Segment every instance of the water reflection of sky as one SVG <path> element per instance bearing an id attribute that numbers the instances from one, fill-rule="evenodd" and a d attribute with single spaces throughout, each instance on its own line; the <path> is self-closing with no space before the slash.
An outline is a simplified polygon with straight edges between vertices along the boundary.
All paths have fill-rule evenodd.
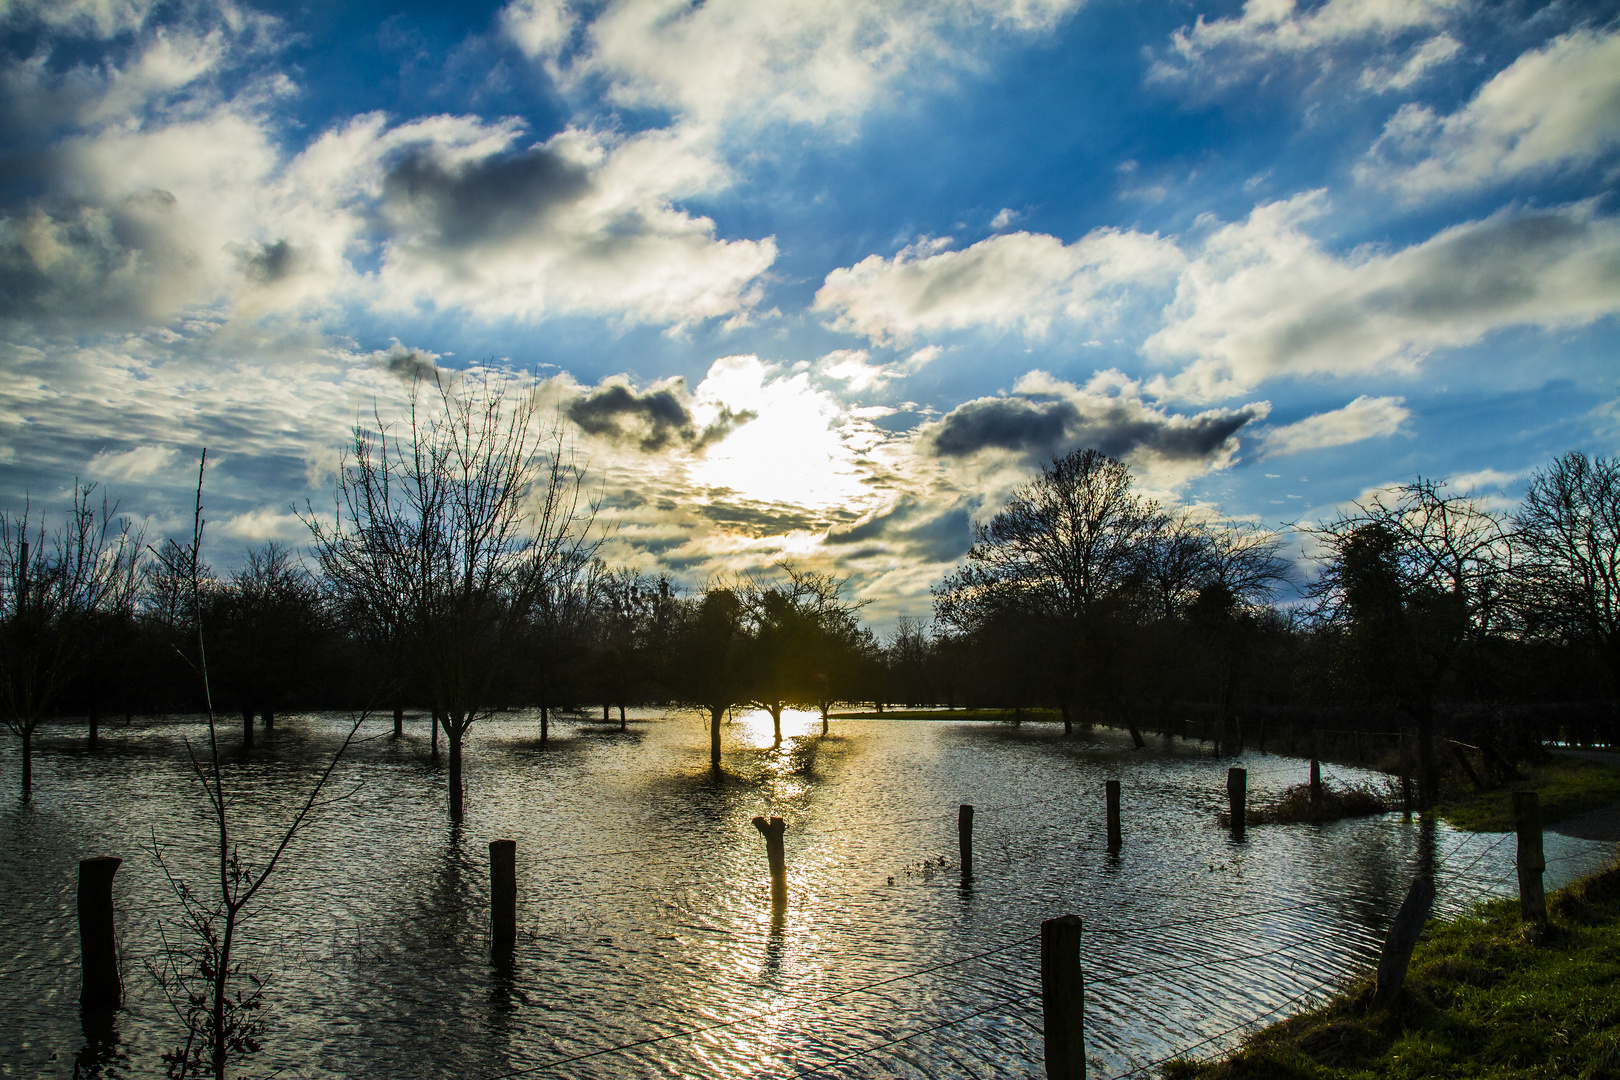
<path id="1" fill-rule="evenodd" d="M 1085 920 L 1088 1052 L 1099 1077 L 1144 1064 L 1292 1002 L 1369 965 L 1414 872 L 1436 872 L 1443 912 L 1514 889 L 1512 838 L 1387 817 L 1328 825 L 1255 828 L 1238 844 L 1214 824 L 1229 764 L 1185 742 L 1134 753 L 1120 734 L 1098 730 L 1065 742 L 1051 726 L 835 720 L 825 740 L 815 713 L 785 712 L 779 747 L 767 712 L 739 713 L 725 728 L 726 775 L 708 774 L 705 721 L 694 716 L 560 724 L 561 737 L 542 749 L 532 717 L 513 715 L 479 726 L 468 750 L 469 820 L 457 831 L 442 821 L 442 774 L 424 762 L 421 731 L 396 744 L 380 723 L 339 772 L 345 798 L 299 844 L 246 935 L 245 961 L 269 977 L 268 1046 L 256 1064 L 296 1076 L 487 1077 L 508 1074 L 608 1077 L 656 1072 L 689 1076 L 888 1076 L 1026 1076 L 1039 1072 L 1041 1048 L 1036 933 L 1040 919 L 1072 911 Z M 74 904 L 76 859 L 98 853 L 124 857 L 115 888 L 131 1003 L 118 1028 L 134 1073 L 161 1073 L 156 1057 L 173 1037 L 173 1017 L 140 966 L 159 949 L 158 924 L 175 913 L 144 844 L 154 834 L 167 855 L 195 877 L 207 859 L 194 840 L 203 810 L 182 764 L 180 726 L 160 724 L 113 732 L 97 757 L 52 733 L 41 747 L 34 804 L 0 814 L 0 1024 L 24 1037 L 0 1048 L 6 1075 L 67 1075 L 80 1045 Z M 228 766 L 248 834 L 285 815 L 338 728 L 330 717 L 280 720 L 273 747 Z M 510 965 L 489 959 L 487 840 L 517 839 L 521 935 Z M 759 813 L 785 818 L 790 902 L 772 911 L 762 840 L 750 822 Z M 1597 864 L 1607 847 L 1548 834 L 1550 886 Z M 1304 779 L 1302 761 L 1246 754 L 1255 799 Z M 956 872 L 956 806 L 976 804 L 976 879 L 964 889 Z M 1124 849 L 1104 851 L 1102 786 L 1112 777 L 1124 785 Z M 1329 782 L 1361 778 L 1357 769 L 1329 768 Z M 0 769 L 15 776 L 16 752 L 8 745 Z"/>

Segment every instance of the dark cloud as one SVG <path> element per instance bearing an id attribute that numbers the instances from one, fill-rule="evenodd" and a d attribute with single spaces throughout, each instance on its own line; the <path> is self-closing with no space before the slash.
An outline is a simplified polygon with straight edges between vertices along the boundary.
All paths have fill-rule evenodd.
<path id="1" fill-rule="evenodd" d="M 274 284 L 290 277 L 297 271 L 302 261 L 297 250 L 285 239 L 280 239 L 272 243 L 239 246 L 234 250 L 240 270 L 249 280 L 262 285 Z"/>
<path id="2" fill-rule="evenodd" d="M 1163 414 L 1132 398 L 1110 397 L 1074 398 L 1041 395 L 978 399 L 958 407 L 941 420 L 924 442 L 939 456 L 961 457 L 989 448 L 1005 449 L 1038 457 L 1051 457 L 1076 447 L 1092 447 L 1118 459 L 1141 449 L 1170 460 L 1198 460 L 1219 453 L 1242 426 L 1265 415 L 1265 406 L 1252 405 L 1232 410 L 1213 410 L 1190 417 Z"/>
<path id="3" fill-rule="evenodd" d="M 178 237 L 175 197 L 168 191 L 155 189 L 132 194 L 111 206 L 76 203 L 35 205 L 3 219 L 9 239 L 0 245 L 0 317 L 27 319 L 66 317 L 79 324 L 99 326 L 164 316 L 179 307 L 195 285 L 199 260 Z"/>
<path id="4" fill-rule="evenodd" d="M 397 350 L 390 354 L 386 362 L 388 371 L 408 383 L 420 380 L 427 382 L 437 382 L 441 373 L 433 358 L 418 350 Z"/>
<path id="5" fill-rule="evenodd" d="M 673 442 L 698 452 L 723 438 L 738 426 L 757 418 L 757 413 L 724 409 L 714 422 L 699 429 L 693 420 L 682 384 L 677 380 L 640 393 L 622 382 L 606 383 L 568 405 L 566 414 L 588 434 L 604 437 L 618 443 L 635 444 L 645 453 L 663 450 Z"/>
<path id="6" fill-rule="evenodd" d="M 894 504 L 846 526 L 837 526 L 828 531 L 825 542 L 833 546 L 881 541 L 891 555 L 898 554 L 923 561 L 952 562 L 960 558 L 971 544 L 971 520 L 965 508 L 953 507 L 940 511 L 909 495 L 898 500 Z M 870 554 L 871 548 L 863 548 L 847 557 Z"/>
<path id="7" fill-rule="evenodd" d="M 531 232 L 552 209 L 576 200 L 591 188 L 587 169 L 538 146 L 519 153 L 493 156 L 465 165 L 447 165 L 426 148 L 413 150 L 395 164 L 384 179 L 384 205 L 396 222 L 416 232 L 420 240 L 449 249 L 465 249 Z"/>
<path id="8" fill-rule="evenodd" d="M 777 536 L 793 531 L 818 531 L 826 529 L 831 523 L 826 515 L 814 515 L 797 506 L 748 502 L 732 502 L 714 501 L 698 508 L 699 514 L 732 532 L 740 532 L 754 537 Z M 835 520 L 851 520 L 855 515 L 835 512 L 831 517 Z"/>

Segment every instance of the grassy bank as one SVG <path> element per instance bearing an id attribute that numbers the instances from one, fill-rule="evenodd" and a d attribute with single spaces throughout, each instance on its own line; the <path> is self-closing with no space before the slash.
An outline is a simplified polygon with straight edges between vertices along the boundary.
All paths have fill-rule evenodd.
<path id="1" fill-rule="evenodd" d="M 1428 939 L 1415 952 L 1403 995 L 1390 1010 L 1371 1010 L 1371 977 L 1356 982 L 1325 1006 L 1262 1030 L 1231 1056 L 1211 1063 L 1172 1062 L 1163 1071 L 1171 1080 L 1219 1080 L 1266 1077 L 1281 1080 L 1362 1080 L 1376 1077 L 1409 1078 L 1474 1077 L 1506 1078 L 1575 1077 L 1591 1079 L 1620 1077 L 1620 864 L 1549 897 L 1550 923 L 1541 931 L 1520 920 L 1517 899 L 1483 904 L 1472 917 L 1429 924 Z"/>
<path id="2" fill-rule="evenodd" d="M 1522 768 L 1526 782 L 1485 792 L 1459 792 L 1435 808 L 1438 814 L 1455 827 L 1473 831 L 1508 831 L 1514 828 L 1511 801 L 1513 789 L 1537 791 L 1542 823 L 1549 824 L 1620 801 L 1620 767 L 1573 757 L 1555 756 L 1543 765 Z"/>

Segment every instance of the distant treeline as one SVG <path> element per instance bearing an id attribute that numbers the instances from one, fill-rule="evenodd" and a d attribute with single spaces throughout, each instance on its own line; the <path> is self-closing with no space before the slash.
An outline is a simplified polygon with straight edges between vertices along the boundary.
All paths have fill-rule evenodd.
<path id="1" fill-rule="evenodd" d="M 204 705 L 198 625 L 215 709 L 251 717 L 312 708 L 430 709 L 445 731 L 458 772 L 460 737 L 476 718 L 498 708 L 583 709 L 676 703 L 708 713 L 717 768 L 720 718 L 735 707 L 831 709 L 837 703 L 1054 709 L 1070 722 L 1164 730 L 1191 717 L 1226 741 L 1254 737 L 1267 716 L 1279 731 L 1315 726 L 1411 732 L 1425 798 L 1434 795 L 1436 738 L 1452 737 L 1511 761 L 1550 737 L 1614 745 L 1620 647 L 1620 464 L 1571 452 L 1532 477 L 1524 501 L 1510 513 L 1422 477 L 1301 531 L 1321 570 L 1311 582 L 1295 582 L 1278 534 L 1160 505 L 1137 494 L 1125 465 L 1089 449 L 1053 461 L 976 532 L 964 562 L 935 586 L 933 621 L 904 617 L 882 642 L 864 624 L 841 579 L 783 563 L 767 575 L 716 580 L 699 592 L 601 562 L 579 476 L 554 436 L 533 436 L 535 411 L 488 385 L 440 391 L 406 429 L 357 428 L 338 483 L 336 519 L 310 517 L 310 558 L 269 543 L 229 575 L 200 569 L 193 602 L 183 545 L 147 548 L 128 522 L 84 488 L 61 528 L 0 514 L 4 564 L 0 711 L 26 745 L 39 718 L 195 711 Z"/>

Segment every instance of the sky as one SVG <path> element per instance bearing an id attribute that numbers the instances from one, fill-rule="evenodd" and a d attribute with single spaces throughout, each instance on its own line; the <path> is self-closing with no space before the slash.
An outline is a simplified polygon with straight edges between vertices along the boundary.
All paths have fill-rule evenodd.
<path id="1" fill-rule="evenodd" d="M 930 613 L 929 588 L 965 555 L 972 529 L 1053 456 L 1090 445 L 1126 461 L 1144 493 L 1275 530 L 1323 519 L 1379 487 L 1424 475 L 1507 508 L 1534 471 L 1568 450 L 1613 456 L 1620 441 L 1620 5 L 1466 0 L 890 0 L 628 0 L 497 4 L 0 0 L 0 508 L 59 514 L 77 482 L 97 484 L 157 537 L 188 534 L 198 451 L 208 446 L 209 558 L 228 567 L 251 545 L 308 540 L 297 510 L 330 508 L 334 470 L 356 418 L 397 418 L 414 377 L 495 368 L 538 395 L 588 476 L 608 561 L 700 587 L 716 575 L 764 569 L 780 559 L 846 576 L 876 625 Z"/>

